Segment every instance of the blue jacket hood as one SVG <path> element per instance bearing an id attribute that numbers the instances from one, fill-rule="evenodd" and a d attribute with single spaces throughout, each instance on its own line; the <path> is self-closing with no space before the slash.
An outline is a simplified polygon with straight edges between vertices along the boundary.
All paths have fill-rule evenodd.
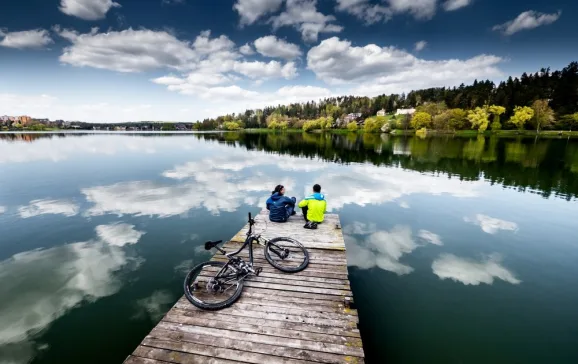
<path id="1" fill-rule="evenodd" d="M 325 199 L 325 196 L 321 193 L 313 193 L 313 194 L 307 197 L 306 196 L 306 200 L 311 200 L 313 199 L 321 201 Z"/>
<path id="2" fill-rule="evenodd" d="M 277 201 L 283 197 L 285 197 L 277 192 L 276 192 L 272 195 L 271 195 L 270 199 L 274 200 L 272 201 Z"/>

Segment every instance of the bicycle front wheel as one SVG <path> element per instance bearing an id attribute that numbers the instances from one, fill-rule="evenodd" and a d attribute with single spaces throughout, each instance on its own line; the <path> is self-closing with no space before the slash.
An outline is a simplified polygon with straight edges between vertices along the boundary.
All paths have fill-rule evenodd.
<path id="1" fill-rule="evenodd" d="M 184 284 L 184 290 L 186 298 L 196 307 L 207 310 L 219 310 L 231 306 L 239 297 L 243 288 L 243 280 L 229 267 L 227 263 L 218 261 L 208 261 L 198 265 L 191 270 L 185 279 Z"/>
<path id="2" fill-rule="evenodd" d="M 286 237 L 277 237 L 268 241 L 265 247 L 265 257 L 270 264 L 276 268 L 284 272 L 293 273 L 301 271 L 305 269 L 309 262 L 309 254 L 305 247 L 299 241 Z"/>

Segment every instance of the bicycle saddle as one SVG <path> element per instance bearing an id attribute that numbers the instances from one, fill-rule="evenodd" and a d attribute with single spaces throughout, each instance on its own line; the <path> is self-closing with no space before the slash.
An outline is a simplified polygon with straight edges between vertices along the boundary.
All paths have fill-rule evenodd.
<path id="1" fill-rule="evenodd" d="M 220 241 L 209 241 L 205 243 L 205 250 L 209 250 L 215 247 L 219 244 L 222 243 L 222 240 L 218 240 Z"/>

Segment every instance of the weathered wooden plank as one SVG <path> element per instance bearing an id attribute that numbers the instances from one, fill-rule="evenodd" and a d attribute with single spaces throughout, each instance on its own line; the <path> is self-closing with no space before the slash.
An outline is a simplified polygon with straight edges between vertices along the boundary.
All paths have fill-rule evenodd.
<path id="1" fill-rule="evenodd" d="M 339 279 L 337 278 L 331 278 L 321 277 L 317 275 L 312 276 L 298 275 L 291 273 L 285 273 L 274 268 L 274 270 L 268 269 L 269 270 L 264 269 L 258 277 L 264 277 L 282 279 L 286 281 L 300 281 L 314 282 L 334 284 L 343 285 L 349 285 L 349 281 L 347 277 Z M 208 267 L 204 269 L 204 271 L 217 273 L 219 271 L 220 267 Z M 286 283 L 290 285 L 290 282 Z"/>
<path id="2" fill-rule="evenodd" d="M 345 274 L 347 273 L 347 266 L 343 264 L 330 264 L 325 262 L 321 262 L 310 262 L 306 269 L 310 269 L 324 270 L 330 272 L 339 272 Z M 254 256 L 254 265 L 263 267 L 271 265 L 264 257 L 258 256 Z M 221 261 L 225 262 L 229 259 L 225 256 L 217 255 L 211 260 Z M 240 257 L 247 262 L 249 262 L 248 257 Z"/>
<path id="3" fill-rule="evenodd" d="M 246 287 L 255 287 L 272 289 L 296 292 L 301 292 L 322 294 L 326 295 L 347 296 L 351 296 L 351 291 L 347 290 L 337 289 L 317 288 L 313 287 L 297 286 L 292 286 L 284 284 L 276 284 L 264 283 L 252 280 L 245 281 Z"/>
<path id="4" fill-rule="evenodd" d="M 243 363 L 238 361 L 214 358 L 200 355 L 174 351 L 144 346 L 139 346 L 132 355 L 137 360 L 129 363 L 134 364 L 158 364 L 170 362 L 170 363 L 189 364 L 195 364 L 199 363 L 208 364 L 236 364 Z M 145 361 L 139 361 L 138 359 L 143 360 Z"/>
<path id="5" fill-rule="evenodd" d="M 124 363 L 129 364 L 166 364 L 166 362 L 152 359 L 143 358 L 141 357 L 129 356 L 124 362 Z"/>
<path id="6" fill-rule="evenodd" d="M 346 329 L 356 327 L 356 322 L 336 319 L 311 318 L 292 314 L 283 314 L 271 312 L 253 310 L 241 309 L 234 307 L 229 307 L 219 311 L 233 315 L 240 316 L 249 316 L 262 319 L 293 322 L 298 323 L 306 323 L 314 325 L 330 327 L 336 327 Z M 174 307 L 184 310 L 192 311 L 201 317 L 207 315 L 207 311 L 202 311 L 195 308 L 191 308 L 190 306 L 177 303 Z"/>
<path id="7" fill-rule="evenodd" d="M 204 343 L 210 345 L 218 345 L 232 349 L 247 350 L 256 349 L 256 351 L 265 354 L 278 355 L 279 351 L 283 351 L 285 355 L 288 353 L 287 348 L 301 349 L 303 352 L 297 355 L 294 354 L 289 356 L 295 359 L 304 359 L 326 363 L 333 362 L 343 362 L 343 356 L 352 356 L 363 357 L 363 350 L 358 347 L 352 347 L 327 343 L 320 343 L 313 341 L 303 340 L 292 338 L 281 338 L 274 336 L 263 335 L 248 333 L 243 333 L 243 341 L 238 340 L 239 336 L 239 331 L 231 330 L 187 325 L 183 325 L 167 322 L 160 322 L 155 329 L 165 333 L 169 331 L 174 331 L 184 334 L 180 337 L 176 336 L 170 338 L 180 340 Z M 247 343 L 258 344 L 264 345 L 247 345 Z"/>
<path id="8" fill-rule="evenodd" d="M 358 318 L 357 310 L 346 308 L 343 299 L 352 297 L 348 274 L 345 248 L 338 215 L 326 215 L 326 221 L 315 230 L 303 229 L 303 222 L 299 216 L 293 217 L 286 224 L 267 223 L 265 232 L 262 228 L 268 217 L 265 210 L 255 217 L 259 225 L 255 231 L 268 239 L 279 236 L 286 236 L 298 240 L 308 249 L 310 262 L 306 270 L 295 273 L 285 273 L 271 266 L 265 259 L 262 246 L 254 246 L 254 266 L 263 268 L 259 277 L 247 278 L 241 297 L 231 307 L 217 311 L 200 310 L 188 302 L 184 296 L 179 300 L 125 362 L 129 364 L 196 363 L 222 364 L 241 363 L 293 364 L 316 363 L 364 363 L 363 347 L 357 326 Z M 223 245 L 228 252 L 236 251 L 242 246 L 248 226 L 245 226 L 231 241 Z M 200 281 L 210 276 L 216 269 L 210 268 L 200 276 Z M 248 248 L 238 254 L 243 260 L 248 260 Z M 227 261 L 226 256 L 214 255 L 212 260 Z"/>
<path id="9" fill-rule="evenodd" d="M 268 323 L 263 320 L 253 319 L 244 320 L 238 317 L 225 315 L 220 316 L 216 315 L 211 318 L 202 318 L 195 316 L 180 315 L 181 311 L 173 310 L 163 318 L 163 321 L 177 323 L 177 324 L 228 329 L 234 329 L 235 331 L 289 338 L 314 341 L 322 343 L 330 343 L 356 347 L 362 347 L 361 339 L 357 336 L 352 336 L 342 335 L 343 333 L 348 335 L 353 333 L 344 331 L 340 332 L 335 331 L 330 333 L 326 332 L 320 333 L 308 331 L 303 331 L 302 329 L 308 330 L 311 325 L 307 325 L 279 322 L 275 322 L 274 327 L 266 326 Z M 255 324 L 259 322 L 264 324 Z"/>
<path id="10" fill-rule="evenodd" d="M 317 260 L 332 261 L 336 261 L 342 263 L 346 263 L 346 253 L 342 251 L 320 250 L 308 248 L 308 253 L 310 260 L 314 261 Z M 232 242 L 233 241 L 225 243 L 222 247 L 228 253 L 234 252 L 241 248 L 244 244 L 237 242 Z M 255 256 L 264 256 L 264 247 L 254 243 L 253 252 Z M 238 254 L 243 254 L 248 256 L 249 252 L 249 248 L 247 247 Z"/>
<path id="11" fill-rule="evenodd" d="M 255 217 L 256 225 L 255 230 L 258 234 L 262 230 L 261 235 L 267 239 L 281 236 L 288 237 L 298 240 L 307 248 L 312 248 L 338 250 L 345 250 L 345 246 L 343 242 L 342 230 L 335 227 L 340 224 L 338 215 L 326 214 L 324 223 L 318 225 L 318 229 L 315 230 L 303 229 L 304 222 L 301 216 L 294 216 L 286 223 L 275 223 L 268 221 L 268 215 L 267 211 L 263 211 Z M 248 226 L 246 226 L 241 230 L 230 240 L 241 242 L 245 241 Z"/>
<path id="12" fill-rule="evenodd" d="M 352 326 L 344 328 L 312 325 L 300 322 L 293 322 L 286 320 L 281 321 L 277 320 L 265 319 L 257 317 L 250 317 L 246 315 L 239 316 L 228 312 L 217 311 L 207 311 L 202 316 L 198 315 L 196 311 L 182 310 L 178 308 L 174 308 L 170 312 L 180 316 L 189 317 L 193 320 L 201 322 L 206 322 L 202 320 L 225 321 L 238 326 L 245 325 L 254 325 L 265 328 L 276 328 L 289 330 L 293 330 L 296 334 L 299 332 L 305 332 L 332 335 L 339 337 L 346 337 L 360 338 L 359 330 L 351 325 Z M 202 325 L 200 322 L 198 325 Z"/>
<path id="13" fill-rule="evenodd" d="M 243 310 L 252 310 L 269 313 L 276 313 L 284 315 L 294 315 L 306 318 L 316 318 L 336 320 L 357 321 L 357 314 L 352 314 L 353 310 L 345 309 L 339 311 L 335 310 L 329 310 L 324 306 L 319 309 L 304 306 L 293 303 L 285 304 L 289 307 L 281 307 L 281 305 L 264 305 L 258 300 L 247 298 L 243 298 L 243 303 L 239 300 L 234 305 L 236 309 Z M 175 306 L 175 307 L 183 309 L 190 308 L 190 303 L 185 300 L 179 300 Z M 226 311 L 226 309 L 220 311 Z"/>
<path id="14" fill-rule="evenodd" d="M 170 340 L 165 340 L 157 338 L 150 338 L 147 336 L 143 341 L 143 345 L 164 349 L 202 355 L 212 357 L 231 360 L 235 360 L 247 363 L 262 364 L 262 363 L 279 364 L 310 364 L 315 362 L 285 358 L 278 356 L 267 355 L 251 352 L 231 349 L 190 342 L 181 342 Z"/>

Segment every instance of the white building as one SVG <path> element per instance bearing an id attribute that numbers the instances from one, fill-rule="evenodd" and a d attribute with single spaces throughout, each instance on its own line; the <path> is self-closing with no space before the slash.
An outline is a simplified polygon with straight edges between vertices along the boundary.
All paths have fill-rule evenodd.
<path id="1" fill-rule="evenodd" d="M 385 116 L 386 114 L 386 113 L 385 109 L 382 109 L 377 112 L 377 116 Z"/>
<path id="2" fill-rule="evenodd" d="M 397 115 L 410 115 L 415 113 L 416 109 L 415 108 L 412 108 L 408 109 L 397 109 L 396 114 Z"/>
<path id="3" fill-rule="evenodd" d="M 0 121 L 1 121 L 5 122 L 10 121 L 10 116 L 4 115 L 5 116 L 0 116 Z"/>

